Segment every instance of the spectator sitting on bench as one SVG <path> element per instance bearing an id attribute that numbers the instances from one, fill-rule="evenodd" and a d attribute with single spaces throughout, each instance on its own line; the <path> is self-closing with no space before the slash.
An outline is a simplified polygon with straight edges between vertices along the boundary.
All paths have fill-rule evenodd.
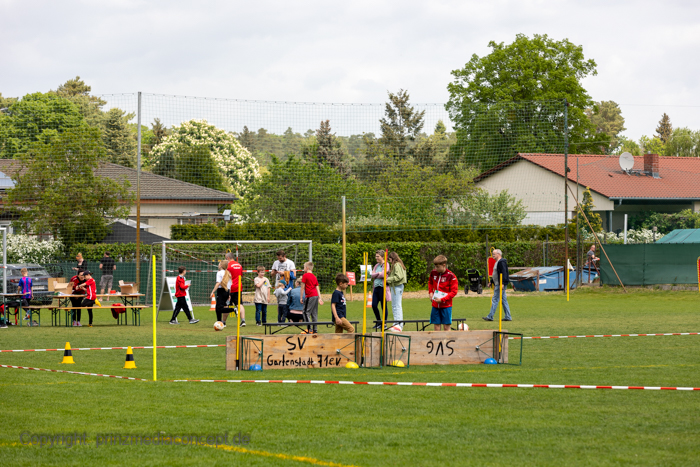
<path id="1" fill-rule="evenodd" d="M 333 292 L 331 300 L 331 308 L 333 320 L 335 323 L 335 333 L 343 333 L 343 329 L 349 333 L 354 333 L 354 328 L 346 318 L 346 300 L 344 296 L 344 292 L 349 284 L 349 280 L 347 276 L 341 273 L 336 276 L 335 280 L 337 285 L 337 289 Z"/>
<path id="2" fill-rule="evenodd" d="M 22 268 L 21 271 L 22 276 L 19 280 L 18 287 L 18 293 L 22 294 L 20 301 L 20 305 L 23 307 L 29 307 L 29 300 L 33 299 L 32 286 L 33 286 L 32 279 L 28 276 L 28 272 L 27 268 Z M 29 320 L 31 326 L 31 316 L 29 310 L 25 310 L 25 320 Z"/>
<path id="3" fill-rule="evenodd" d="M 291 322 L 299 322 L 303 321 L 303 314 L 304 306 L 301 302 L 301 278 L 298 278 L 294 283 L 294 287 L 289 294 L 289 307 L 287 316 Z"/>

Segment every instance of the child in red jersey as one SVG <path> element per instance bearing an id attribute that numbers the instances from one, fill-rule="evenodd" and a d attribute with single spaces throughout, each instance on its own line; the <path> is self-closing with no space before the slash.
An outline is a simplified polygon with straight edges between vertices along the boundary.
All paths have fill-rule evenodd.
<path id="1" fill-rule="evenodd" d="M 458 281 L 456 275 L 447 269 L 447 257 L 440 255 L 433 260 L 435 268 L 430 274 L 429 281 L 429 292 L 432 302 L 431 318 L 430 323 L 434 325 L 434 330 L 438 331 L 442 330 L 447 331 L 451 330 L 452 316 L 452 300 L 457 295 L 458 289 Z"/>
<path id="2" fill-rule="evenodd" d="M 186 291 L 189 286 L 186 282 L 184 277 L 186 273 L 186 269 L 183 265 L 178 268 L 179 275 L 176 280 L 176 289 L 175 296 L 177 299 L 176 305 L 171 319 L 169 324 L 178 324 L 177 317 L 180 311 L 184 311 L 188 319 L 190 324 L 194 324 L 200 321 L 194 318 L 190 313 L 189 307 L 186 300 Z"/>
<path id="3" fill-rule="evenodd" d="M 85 291 L 85 296 L 80 305 L 81 307 L 92 307 L 95 305 L 96 295 L 96 284 L 94 279 L 93 279 L 90 271 L 85 271 L 83 274 L 85 282 L 78 286 Z M 93 319 L 93 309 L 88 308 L 89 322 L 89 327 L 92 327 Z M 81 310 L 77 310 L 77 326 L 81 326 L 80 320 L 81 316 Z"/>
<path id="4" fill-rule="evenodd" d="M 229 261 L 227 270 L 230 275 L 231 283 L 229 290 L 229 307 L 237 308 L 240 300 L 239 310 L 241 321 L 240 326 L 245 328 L 245 311 L 242 299 L 242 285 L 238 285 L 241 279 L 243 270 L 241 265 L 235 260 L 235 255 L 230 252 L 226 254 L 226 259 Z"/>

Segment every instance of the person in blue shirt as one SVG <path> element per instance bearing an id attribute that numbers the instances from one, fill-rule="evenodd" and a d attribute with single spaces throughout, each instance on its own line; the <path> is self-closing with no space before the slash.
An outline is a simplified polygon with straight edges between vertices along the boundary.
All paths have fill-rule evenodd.
<path id="1" fill-rule="evenodd" d="M 20 303 L 22 307 L 29 307 L 29 300 L 33 299 L 33 294 L 32 290 L 33 284 L 32 278 L 28 276 L 28 272 L 27 268 L 22 268 L 21 271 L 22 276 L 19 280 L 18 287 L 18 293 L 22 294 Z M 31 320 L 31 318 L 29 310 L 25 310 L 25 320 Z"/>
<path id="2" fill-rule="evenodd" d="M 299 322 L 303 321 L 303 317 L 304 305 L 301 301 L 301 277 L 294 282 L 295 287 L 291 291 L 289 294 L 288 308 L 289 306 L 287 317 L 290 321 L 295 322 Z"/>

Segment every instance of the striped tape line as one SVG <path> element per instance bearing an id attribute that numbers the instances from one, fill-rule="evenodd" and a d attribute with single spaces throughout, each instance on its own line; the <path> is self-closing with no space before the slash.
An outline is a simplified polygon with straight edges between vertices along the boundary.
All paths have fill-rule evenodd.
<path id="1" fill-rule="evenodd" d="M 216 273 L 219 271 L 217 270 L 192 270 L 188 269 L 187 272 L 194 273 Z M 256 273 L 257 275 L 258 270 L 243 270 L 240 272 L 245 273 Z M 177 270 L 167 270 L 167 269 L 164 271 L 169 272 L 180 272 Z M 298 270 L 294 270 L 295 272 L 299 272 L 303 270 L 296 269 Z M 263 272 L 271 272 L 271 270 L 266 270 Z"/>
<path id="2" fill-rule="evenodd" d="M 687 332 L 683 333 L 663 333 L 641 334 L 620 334 L 598 335 L 580 335 L 558 336 L 546 336 L 516 337 L 509 337 L 509 340 L 530 339 L 555 339 L 578 338 L 589 338 L 594 337 L 598 338 L 603 337 L 634 337 L 657 336 L 671 336 L 694 335 L 700 335 L 700 332 Z"/>
<path id="3" fill-rule="evenodd" d="M 60 373 L 77 374 L 77 375 L 94 376 L 121 379 L 143 381 L 150 381 L 145 379 L 130 377 L 112 375 L 92 373 L 63 370 L 48 369 L 28 367 L 18 366 L 4 365 L 0 365 L 0 368 L 17 369 L 31 370 L 40 371 Z"/>
<path id="4" fill-rule="evenodd" d="M 268 383 L 301 384 L 342 385 L 418 386 L 435 387 L 491 388 L 532 388 L 555 389 L 605 389 L 628 390 L 661 390 L 684 391 L 700 391 L 700 387 L 681 387 L 627 386 L 580 385 L 529 384 L 500 384 L 478 383 L 437 383 L 415 382 L 370 382 L 348 381 L 303 380 L 302 380 L 172 380 L 172 382 L 197 382 L 220 383 Z"/>
<path id="5" fill-rule="evenodd" d="M 219 347 L 225 347 L 227 344 L 216 344 L 212 345 L 187 345 L 165 346 L 156 346 L 156 349 L 188 348 L 196 348 Z M 8 350 L 0 350 L 0 352 L 39 352 L 62 351 L 66 349 L 61 348 L 59 349 L 30 349 Z M 121 346 L 119 347 L 110 347 L 88 348 L 71 348 L 71 350 L 126 350 L 128 346 Z M 153 346 L 132 346 L 131 349 L 153 349 Z"/>

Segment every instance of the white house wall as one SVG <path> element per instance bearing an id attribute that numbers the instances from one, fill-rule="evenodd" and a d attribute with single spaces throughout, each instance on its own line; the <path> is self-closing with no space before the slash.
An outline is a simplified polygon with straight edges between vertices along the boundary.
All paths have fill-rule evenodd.
<path id="1" fill-rule="evenodd" d="M 476 183 L 476 186 L 486 190 L 492 195 L 504 190 L 508 190 L 509 194 L 522 201 L 528 215 L 523 223 L 527 224 L 548 225 L 563 223 L 564 219 L 564 202 L 562 177 L 526 160 L 521 160 Z M 614 209 L 613 202 L 598 193 L 591 190 L 595 211 L 605 211 Z M 575 202 L 570 192 L 576 193 L 576 183 L 569 181 L 571 189 L 569 193 L 569 211 L 572 212 L 575 208 Z M 586 187 L 580 185 L 578 191 L 577 198 L 581 200 Z"/>

